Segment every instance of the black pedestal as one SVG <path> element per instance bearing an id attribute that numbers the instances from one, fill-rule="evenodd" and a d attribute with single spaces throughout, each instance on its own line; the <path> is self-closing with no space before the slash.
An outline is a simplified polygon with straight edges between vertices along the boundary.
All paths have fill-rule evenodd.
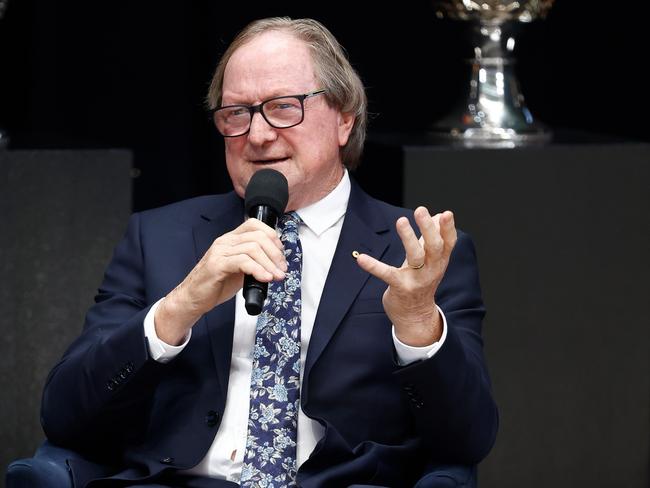
<path id="1" fill-rule="evenodd" d="M 501 426 L 496 446 L 479 471 L 482 487 L 647 487 L 649 482 L 650 448 L 650 257 L 650 144 L 556 144 L 545 147 L 501 150 L 467 150 L 421 145 L 402 145 L 403 193 L 405 206 L 426 205 L 432 211 L 454 210 L 458 226 L 472 235 L 477 246 L 484 294 L 488 310 L 484 333 L 488 361 L 501 414 Z"/>
<path id="2" fill-rule="evenodd" d="M 0 295 L 0 466 L 4 469 L 10 461 L 20 457 L 30 457 L 43 438 L 40 422 L 40 400 L 46 376 L 67 347 L 80 332 L 86 310 L 90 305 L 114 246 L 122 236 L 131 210 L 131 152 L 118 150 L 89 151 L 0 151 Z"/>

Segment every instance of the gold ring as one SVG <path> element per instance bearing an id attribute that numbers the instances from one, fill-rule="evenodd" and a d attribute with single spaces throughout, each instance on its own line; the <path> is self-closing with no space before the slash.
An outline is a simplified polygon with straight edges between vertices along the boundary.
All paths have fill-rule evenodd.
<path id="1" fill-rule="evenodd" d="M 407 262 L 407 265 L 412 269 L 421 269 L 424 265 L 425 264 L 424 262 L 418 266 L 414 266 Z"/>

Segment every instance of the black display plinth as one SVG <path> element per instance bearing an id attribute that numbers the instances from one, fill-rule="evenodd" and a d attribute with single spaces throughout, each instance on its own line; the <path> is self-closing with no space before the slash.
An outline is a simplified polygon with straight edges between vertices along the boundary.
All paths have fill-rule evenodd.
<path id="1" fill-rule="evenodd" d="M 113 248 L 123 234 L 131 208 L 131 153 L 124 150 L 44 151 L 0 151 L 0 277 L 0 397 L 0 467 L 17 458 L 30 457 L 43 438 L 40 422 L 40 399 L 46 376 L 67 347 L 80 332 L 86 310 L 90 306 Z"/>
<path id="2" fill-rule="evenodd" d="M 403 201 L 408 208 L 426 204 L 431 211 L 454 210 L 458 226 L 472 235 L 476 243 L 487 310 L 484 334 L 486 353 L 501 414 L 501 425 L 497 444 L 480 469 L 480 484 L 484 487 L 647 487 L 650 480 L 650 313 L 649 309 L 650 235 L 650 145 L 630 143 L 592 144 L 553 144 L 548 146 L 499 150 L 464 149 L 403 143 L 399 148 Z"/>

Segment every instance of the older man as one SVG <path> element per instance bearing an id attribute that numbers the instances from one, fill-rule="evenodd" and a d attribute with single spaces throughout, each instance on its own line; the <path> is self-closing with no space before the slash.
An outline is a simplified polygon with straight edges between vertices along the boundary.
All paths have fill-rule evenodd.
<path id="1" fill-rule="evenodd" d="M 423 206 L 413 213 L 367 197 L 348 175 L 360 156 L 365 135 L 366 101 L 362 84 L 333 35 L 317 21 L 274 18 L 253 22 L 237 36 L 217 67 L 208 96 L 216 127 L 225 138 L 227 166 L 235 191 L 230 194 L 198 198 L 134 215 L 114 255 L 82 333 L 50 374 L 44 395 L 43 425 L 50 441 L 85 453 L 89 462 L 72 463 L 72 471 L 80 486 L 161 486 L 274 486 L 335 487 L 352 485 L 411 486 L 430 462 L 475 464 L 487 454 L 496 436 L 497 417 L 483 356 L 480 332 L 483 313 L 472 241 L 456 229 L 451 211 L 431 216 Z M 287 178 L 289 190 L 288 212 L 277 231 L 253 218 L 245 220 L 242 199 L 251 177 L 262 168 L 274 168 Z M 260 317 L 248 315 L 240 292 L 245 274 L 269 285 L 269 296 Z"/>

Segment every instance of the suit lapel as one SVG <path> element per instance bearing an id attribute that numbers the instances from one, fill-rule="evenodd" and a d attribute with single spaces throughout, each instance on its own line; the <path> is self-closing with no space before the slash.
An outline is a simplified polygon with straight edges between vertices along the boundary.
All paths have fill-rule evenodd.
<path id="1" fill-rule="evenodd" d="M 388 247 L 388 239 L 386 232 L 389 226 L 377 213 L 377 205 L 353 182 L 348 207 L 337 246 L 321 298 L 307 354 L 304 375 L 305 380 L 336 331 L 345 315 L 369 277 L 356 263 L 352 253 L 358 251 L 380 259 Z M 308 381 L 303 381 L 303 396 L 307 398 Z"/>
<path id="2" fill-rule="evenodd" d="M 227 390 L 232 349 L 235 314 L 235 297 L 216 307 L 201 319 L 207 329 L 215 362 L 218 380 L 225 399 Z M 201 220 L 193 228 L 196 259 L 198 263 L 217 237 L 234 229 L 243 222 L 244 210 L 242 201 L 234 192 L 227 195 L 220 207 L 210 212 L 201 215 Z"/>

